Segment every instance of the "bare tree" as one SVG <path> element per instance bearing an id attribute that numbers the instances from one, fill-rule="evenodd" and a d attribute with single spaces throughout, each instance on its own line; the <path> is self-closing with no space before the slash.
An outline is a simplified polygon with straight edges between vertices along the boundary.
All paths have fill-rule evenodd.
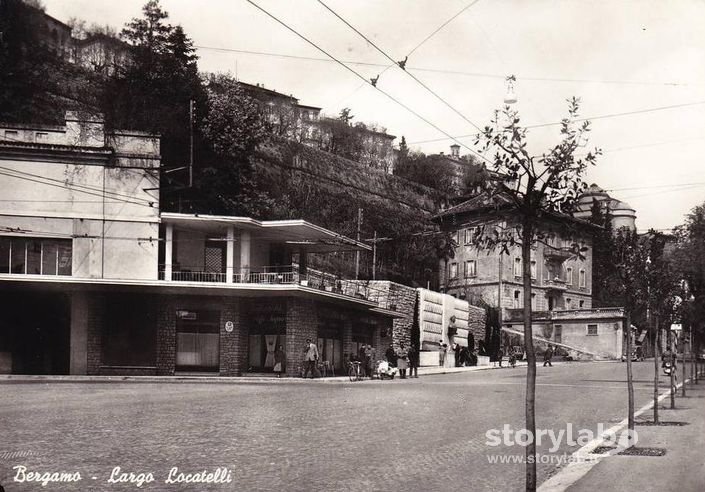
<path id="1" fill-rule="evenodd" d="M 536 242 L 544 240 L 543 226 L 549 219 L 560 225 L 560 218 L 571 211 L 578 197 L 587 186 L 581 179 L 588 166 L 594 164 L 601 150 L 588 151 L 583 157 L 576 156 L 576 149 L 586 146 L 591 124 L 587 121 L 578 122 L 579 99 L 573 98 L 568 101 L 568 117 L 562 120 L 559 143 L 540 155 L 531 155 L 527 147 L 527 129 L 521 126 L 518 111 L 507 105 L 498 113 L 492 125 L 485 127 L 476 143 L 483 143 L 483 151 L 492 151 L 494 155 L 489 166 L 500 178 L 488 187 L 487 193 L 498 203 L 508 206 L 517 219 L 514 227 L 480 234 L 477 242 L 484 242 L 486 246 L 500 246 L 503 253 L 508 253 L 510 245 L 518 244 L 521 248 L 523 271 L 523 313 L 525 350 L 528 364 L 525 407 L 526 429 L 534 437 L 536 433 L 535 409 L 536 356 L 533 343 L 531 301 L 531 248 Z M 536 446 L 533 440 L 526 448 L 526 491 L 536 491 L 537 480 L 535 458 Z M 586 249 L 576 241 L 570 247 L 576 255 Z"/>

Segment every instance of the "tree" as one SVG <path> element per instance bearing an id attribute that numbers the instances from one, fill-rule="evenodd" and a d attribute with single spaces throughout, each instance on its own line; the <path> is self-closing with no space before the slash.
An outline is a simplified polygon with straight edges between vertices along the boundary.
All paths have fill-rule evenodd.
<path id="1" fill-rule="evenodd" d="M 180 26 L 173 26 L 167 23 L 168 13 L 162 10 L 158 0 L 150 0 L 142 7 L 143 16 L 127 23 L 120 36 L 130 45 L 130 62 L 106 81 L 103 102 L 108 127 L 135 129 L 161 134 L 162 163 L 167 166 L 185 166 L 188 161 L 191 123 L 190 101 L 194 99 L 196 108 L 195 123 L 196 128 L 206 111 L 206 98 L 205 91 L 198 73 L 197 60 L 193 44 Z"/>
<path id="2" fill-rule="evenodd" d="M 456 182 L 456 177 L 453 168 L 437 156 L 428 156 L 421 152 L 408 152 L 403 155 L 400 152 L 394 171 L 395 175 L 431 188 L 440 191 L 442 195 L 449 198 L 457 195 L 458 189 Z"/>
<path id="3" fill-rule="evenodd" d="M 531 307 L 531 247 L 543 238 L 541 227 L 547 218 L 554 218 L 560 223 L 561 214 L 571 211 L 579 195 L 587 186 L 582 177 L 588 165 L 594 164 L 600 149 L 588 152 L 583 158 L 577 158 L 574 151 L 585 146 L 590 127 L 588 120 L 578 125 L 579 99 L 573 98 L 568 101 L 568 117 L 562 120 L 560 142 L 548 151 L 538 156 L 531 155 L 527 148 L 527 129 L 521 126 L 518 111 L 508 106 L 497 112 L 496 121 L 484 128 L 476 143 L 483 142 L 483 150 L 493 150 L 494 155 L 490 165 L 500 181 L 492 186 L 488 184 L 486 192 L 491 200 L 496 200 L 497 205 L 506 204 L 509 212 L 518 219 L 514 228 L 499 228 L 479 234 L 476 240 L 479 244 L 492 247 L 500 247 L 503 253 L 509 253 L 509 245 L 520 244 L 523 268 L 524 312 L 524 341 L 528 365 L 525 403 L 526 429 L 532 436 L 536 435 L 535 408 L 536 358 L 533 343 Z M 536 487 L 535 440 L 531 441 L 526 448 L 526 491 L 534 491 Z M 582 254 L 582 249 L 576 241 L 571 247 L 575 254 Z"/>
<path id="4" fill-rule="evenodd" d="M 266 193 L 258 187 L 254 181 L 252 162 L 255 152 L 269 137 L 268 125 L 256 102 L 246 95 L 237 81 L 226 75 L 215 75 L 210 77 L 207 89 L 207 112 L 202 121 L 201 133 L 203 138 L 201 157 L 196 178 L 196 193 L 200 201 L 199 210 L 206 210 L 211 213 L 262 217 L 271 205 Z"/>

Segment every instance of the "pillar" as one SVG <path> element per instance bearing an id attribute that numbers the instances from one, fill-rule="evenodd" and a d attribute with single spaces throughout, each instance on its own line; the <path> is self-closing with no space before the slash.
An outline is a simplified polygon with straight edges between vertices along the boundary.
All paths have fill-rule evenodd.
<path id="1" fill-rule="evenodd" d="M 71 375 L 87 375 L 87 350 L 88 336 L 87 303 L 86 294 L 82 292 L 74 292 L 71 298 L 70 337 L 70 369 L 69 371 Z"/>
<path id="2" fill-rule="evenodd" d="M 234 230 L 233 226 L 228 226 L 227 229 L 226 257 L 226 283 L 234 283 L 234 245 L 235 239 L 234 234 Z"/>
<path id="3" fill-rule="evenodd" d="M 288 376 L 297 376 L 303 364 L 306 340 L 310 338 L 313 343 L 317 343 L 318 333 L 318 308 L 315 302 L 309 299 L 289 298 L 287 300 L 286 325 L 286 371 Z"/>
<path id="4" fill-rule="evenodd" d="M 165 261 L 164 280 L 168 281 L 172 281 L 173 259 L 173 224 L 170 223 L 166 224 L 165 251 Z"/>
<path id="5" fill-rule="evenodd" d="M 244 367 L 246 369 L 248 342 L 248 334 L 244 325 L 241 321 L 241 300 L 237 298 L 224 298 L 222 304 L 220 326 L 220 375 L 225 376 L 241 376 Z"/>
<path id="6" fill-rule="evenodd" d="M 248 231 L 242 231 L 240 238 L 240 262 L 241 272 L 245 278 L 249 273 L 251 258 L 251 233 Z"/>

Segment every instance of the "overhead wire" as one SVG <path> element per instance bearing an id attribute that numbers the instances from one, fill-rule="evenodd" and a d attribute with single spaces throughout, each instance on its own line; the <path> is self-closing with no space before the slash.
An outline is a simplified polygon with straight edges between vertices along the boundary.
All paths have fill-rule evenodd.
<path id="1" fill-rule="evenodd" d="M 332 55 L 302 34 L 260 6 L 252 0 L 245 0 L 249 3 L 287 29 L 332 59 L 359 78 L 373 87 L 378 91 L 397 104 L 444 135 L 449 139 L 456 141 L 456 143 L 482 159 L 491 162 L 487 158 L 463 143 L 457 140 L 448 133 L 426 118 L 390 94 L 380 88 L 375 86 L 367 79 Z"/>
<path id="2" fill-rule="evenodd" d="M 384 56 L 394 64 L 398 66 L 398 62 L 390 56 L 375 43 L 330 7 L 322 0 L 316 0 L 325 8 L 362 38 Z M 465 121 L 481 132 L 482 130 L 478 125 L 468 118 L 461 112 L 422 81 L 402 67 L 402 70 L 415 81 Z"/>
<path id="3" fill-rule="evenodd" d="M 690 82 L 644 81 L 566 78 L 540 77 L 523 76 L 515 74 L 518 81 L 523 81 L 594 84 L 635 85 L 677 87 L 705 87 L 705 83 Z M 282 53 L 198 45 L 194 45 L 196 49 L 204 50 L 236 53 L 257 56 L 266 56 L 297 60 L 335 63 L 331 59 L 320 57 L 315 57 Z M 506 79 L 506 74 L 489 73 L 414 66 L 407 65 L 406 70 L 441 74 L 483 78 Z M 344 63 L 352 65 L 390 68 L 394 65 L 356 60 L 340 60 Z"/>
<path id="4" fill-rule="evenodd" d="M 641 114 L 681 108 L 701 105 L 705 104 L 705 100 L 686 103 L 636 110 L 588 117 L 576 118 L 573 122 L 590 121 Z M 529 129 L 561 125 L 562 121 L 555 122 L 536 124 L 524 126 L 525 129 Z M 409 142 L 409 145 L 416 144 L 429 143 L 447 140 L 449 138 L 437 138 L 432 139 Z M 457 135 L 451 138 L 453 140 L 463 138 L 478 137 L 480 133 L 471 133 L 473 134 Z"/>

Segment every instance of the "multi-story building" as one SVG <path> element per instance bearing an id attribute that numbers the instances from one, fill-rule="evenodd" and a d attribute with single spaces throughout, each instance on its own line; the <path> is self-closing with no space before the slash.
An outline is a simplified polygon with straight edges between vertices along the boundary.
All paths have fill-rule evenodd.
<path id="1" fill-rule="evenodd" d="M 0 125 L 0 305 L 4 315 L 0 321 L 0 372 L 47 374 L 110 374 L 169 375 L 185 372 L 230 375 L 273 370 L 273 350 L 281 344 L 286 354 L 286 373 L 298 374 L 306 338 L 318 341 L 322 360 L 328 369 L 342 369 L 345 358 L 362 343 L 376 345 L 379 354 L 390 341 L 392 320 L 400 316 L 380 293 L 367 284 L 308 270 L 308 254 L 347 250 L 369 250 L 369 246 L 302 220 L 260 221 L 244 217 L 210 216 L 161 212 L 159 206 L 159 138 L 139 132 L 106 132 L 101 119 L 68 113 L 65 126 Z"/>
<path id="2" fill-rule="evenodd" d="M 76 63 L 92 71 L 105 75 L 111 75 L 121 68 L 124 68 L 130 61 L 130 50 L 127 44 L 115 37 L 99 33 L 89 35 L 84 39 L 74 39 L 73 43 L 74 47 L 73 59 Z"/>
<path id="3" fill-rule="evenodd" d="M 621 356 L 622 308 L 592 310 L 592 236 L 595 226 L 583 220 L 561 215 L 545 215 L 541 229 L 544 238 L 532 248 L 530 269 L 532 280 L 531 306 L 536 335 L 547 334 L 547 341 L 565 345 L 570 349 L 602 357 L 615 358 Z M 453 256 L 440 264 L 440 282 L 443 290 L 459 298 L 468 300 L 473 304 L 481 302 L 500 308 L 503 329 L 513 334 L 522 323 L 524 302 L 523 267 L 520 245 L 512 245 L 506 249 L 478 247 L 474 239 L 477 234 L 492 235 L 494 231 L 511 230 L 517 226 L 516 217 L 512 215 L 510 203 L 500 195 L 490 199 L 482 194 L 437 214 L 435 219 L 442 229 L 450 233 L 453 240 Z M 585 251 L 580 257 L 569 252 L 576 244 Z"/>
<path id="4" fill-rule="evenodd" d="M 244 89 L 246 94 L 260 103 L 267 118 L 273 129 L 275 134 L 314 147 L 328 151 L 332 150 L 331 140 L 338 138 L 342 126 L 347 134 L 346 138 L 351 138 L 356 141 L 350 147 L 355 147 L 356 161 L 365 166 L 382 170 L 389 174 L 393 174 L 396 157 L 393 147 L 393 142 L 396 137 L 377 127 L 360 123 L 349 125 L 336 118 L 321 116 L 321 108 L 300 104 L 296 97 L 268 89 L 259 84 L 254 85 L 240 82 L 240 86 Z"/>

